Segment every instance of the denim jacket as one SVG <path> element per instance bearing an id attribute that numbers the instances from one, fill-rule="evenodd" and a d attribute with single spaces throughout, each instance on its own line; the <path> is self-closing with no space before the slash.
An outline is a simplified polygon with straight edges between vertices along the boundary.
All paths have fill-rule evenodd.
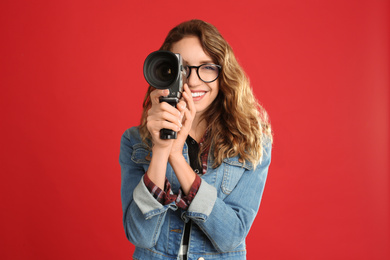
<path id="1" fill-rule="evenodd" d="M 125 131 L 122 137 L 119 160 L 121 167 L 121 193 L 124 229 L 128 240 L 135 245 L 134 259 L 178 259 L 179 250 L 182 238 L 185 223 L 192 219 L 188 249 L 188 259 L 246 259 L 246 252 L 245 239 L 258 211 L 266 179 L 271 156 L 271 144 L 265 145 L 262 161 L 255 169 L 248 161 L 244 164 L 239 161 L 237 157 L 225 158 L 220 166 L 212 169 L 213 160 L 212 149 L 209 154 L 207 173 L 202 176 L 202 182 L 196 195 L 186 211 L 177 207 L 174 202 L 167 205 L 160 204 L 151 194 L 143 182 L 143 177 L 148 168 L 152 154 L 141 140 L 138 127 L 134 127 Z M 180 185 L 172 168 L 168 162 L 166 176 L 171 184 L 172 191 L 177 195 Z M 188 163 L 188 147 L 184 143 L 183 154 Z"/>

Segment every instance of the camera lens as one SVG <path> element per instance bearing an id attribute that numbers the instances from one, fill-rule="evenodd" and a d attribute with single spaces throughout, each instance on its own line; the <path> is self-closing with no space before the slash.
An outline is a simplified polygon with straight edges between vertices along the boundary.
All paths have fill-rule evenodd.
<path id="1" fill-rule="evenodd" d="M 161 64 L 156 64 L 155 73 L 156 78 L 161 81 L 168 82 L 170 82 L 174 80 L 175 73 L 174 69 L 170 63 L 166 62 L 162 62 Z"/>
<path id="2" fill-rule="evenodd" d="M 165 89 L 170 87 L 175 81 L 178 76 L 178 60 L 175 54 L 167 51 L 157 51 L 150 54 L 146 59 L 144 65 L 144 74 L 145 78 L 149 84 L 156 88 L 161 89 Z"/>

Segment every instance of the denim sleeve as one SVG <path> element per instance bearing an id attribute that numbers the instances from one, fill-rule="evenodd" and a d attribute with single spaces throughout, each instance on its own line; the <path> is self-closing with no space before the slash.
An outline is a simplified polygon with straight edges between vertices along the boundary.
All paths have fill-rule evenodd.
<path id="1" fill-rule="evenodd" d="M 137 128 L 131 128 L 124 133 L 121 140 L 119 161 L 121 168 L 121 196 L 123 215 L 123 222 L 126 236 L 131 243 L 138 247 L 149 248 L 155 245 L 160 234 L 162 224 L 165 218 L 167 210 L 170 208 L 176 209 L 174 203 L 167 205 L 163 205 L 154 198 L 145 185 L 143 179 L 145 172 L 145 167 L 149 162 L 144 158 L 148 154 L 147 150 L 139 138 L 138 132 Z"/>
<path id="2" fill-rule="evenodd" d="M 217 195 L 217 191 L 215 187 L 202 180 L 202 182 L 198 192 L 187 211 L 186 216 L 193 220 L 211 241 L 216 249 L 221 252 L 231 251 L 244 241 L 257 214 L 262 196 L 271 159 L 271 143 L 265 147 L 265 151 L 260 165 L 255 168 L 246 169 L 235 187 L 226 197 L 222 199 Z"/>

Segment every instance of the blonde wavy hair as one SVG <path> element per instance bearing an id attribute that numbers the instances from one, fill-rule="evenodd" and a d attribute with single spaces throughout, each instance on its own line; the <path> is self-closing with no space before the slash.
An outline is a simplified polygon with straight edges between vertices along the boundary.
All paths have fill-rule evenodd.
<path id="1" fill-rule="evenodd" d="M 266 112 L 254 97 L 248 78 L 236 59 L 231 47 L 214 26 L 201 20 L 191 20 L 182 23 L 172 29 L 168 34 L 160 50 L 171 50 L 173 44 L 188 36 L 194 36 L 198 37 L 202 45 L 204 52 L 210 56 L 216 64 L 222 65 L 222 69 L 219 79 L 219 91 L 218 95 L 214 101 L 203 114 L 203 118 L 208 124 L 208 133 L 203 148 L 212 147 L 214 162 L 213 167 L 218 167 L 222 162 L 224 158 L 239 156 L 241 163 L 250 162 L 254 167 L 260 162 L 264 151 L 263 146 L 267 143 L 272 143 L 272 137 L 271 126 Z M 143 111 L 140 128 L 141 137 L 145 143 L 150 143 L 151 137 L 149 132 L 146 127 L 147 121 L 147 111 L 151 108 L 150 93 L 155 89 L 149 85 L 143 104 Z"/>

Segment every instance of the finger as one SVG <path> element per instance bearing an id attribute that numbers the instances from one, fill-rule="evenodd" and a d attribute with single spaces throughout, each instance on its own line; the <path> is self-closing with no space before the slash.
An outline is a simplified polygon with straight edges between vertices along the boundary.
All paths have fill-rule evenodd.
<path id="1" fill-rule="evenodd" d="M 188 109 L 189 110 L 191 111 L 191 114 L 195 115 L 196 111 L 195 105 L 192 98 L 192 95 L 187 93 L 188 92 L 183 92 L 183 96 L 187 103 Z"/>
<path id="2" fill-rule="evenodd" d="M 179 109 L 180 115 L 180 120 L 182 121 L 184 116 L 184 112 L 187 106 L 186 102 L 183 100 L 179 102 L 177 106 L 178 111 Z"/>
<path id="3" fill-rule="evenodd" d="M 171 123 L 176 124 L 179 128 L 182 127 L 181 119 L 181 115 L 174 115 L 168 112 L 165 111 L 160 114 L 160 118 L 165 121 L 167 121 Z"/>
<path id="4" fill-rule="evenodd" d="M 183 88 L 185 93 L 186 93 L 190 96 L 191 96 L 191 92 L 189 88 L 187 83 L 185 83 Z"/>
<path id="5" fill-rule="evenodd" d="M 184 112 L 184 116 L 185 120 L 184 120 L 182 128 L 189 129 L 191 128 L 193 120 L 194 117 L 192 116 L 190 111 L 187 108 Z"/>
<path id="6" fill-rule="evenodd" d="M 169 95 L 169 90 L 167 89 L 155 89 L 157 90 L 153 90 L 150 94 L 150 98 L 152 103 L 155 104 L 160 103 L 159 98 L 161 96 L 165 96 Z"/>
<path id="7" fill-rule="evenodd" d="M 179 126 L 176 124 L 172 123 L 168 121 L 159 121 L 156 125 L 156 126 L 159 132 L 162 129 L 169 129 L 177 132 L 181 130 L 181 126 Z"/>
<path id="8" fill-rule="evenodd" d="M 184 85 L 184 89 L 185 91 L 183 92 L 187 94 L 185 95 L 187 100 L 186 100 L 189 105 L 189 109 L 191 110 L 195 109 L 195 107 L 192 97 L 192 93 L 190 89 L 187 84 Z"/>
<path id="9" fill-rule="evenodd" d="M 187 106 L 185 101 L 183 100 L 182 100 L 177 104 L 177 108 L 180 112 L 184 110 L 186 107 Z"/>
<path id="10" fill-rule="evenodd" d="M 156 120 L 153 116 L 149 116 L 148 118 L 147 116 L 147 127 L 149 131 L 149 132 L 158 134 L 160 130 L 164 128 L 169 129 L 174 131 L 178 131 L 180 130 L 182 126 L 180 122 L 176 121 L 176 123 L 171 122 L 166 120 Z"/>
<path id="11" fill-rule="evenodd" d="M 151 108 L 147 111 L 148 115 L 152 115 L 161 113 L 162 112 L 167 112 L 172 114 L 173 115 L 180 117 L 181 114 L 179 110 L 166 102 L 162 102 L 160 103 L 153 103 Z"/>
<path id="12" fill-rule="evenodd" d="M 161 109 L 150 109 L 148 112 L 148 116 L 147 120 L 150 121 L 168 121 L 180 127 L 182 126 L 181 121 L 182 117 L 180 112 L 175 108 L 167 104 L 167 110 Z"/>
<path id="13" fill-rule="evenodd" d="M 180 116 L 178 115 L 180 115 L 180 111 L 178 109 L 166 102 L 161 102 L 160 105 L 160 109 L 164 111 L 166 111 L 174 115 Z"/>

